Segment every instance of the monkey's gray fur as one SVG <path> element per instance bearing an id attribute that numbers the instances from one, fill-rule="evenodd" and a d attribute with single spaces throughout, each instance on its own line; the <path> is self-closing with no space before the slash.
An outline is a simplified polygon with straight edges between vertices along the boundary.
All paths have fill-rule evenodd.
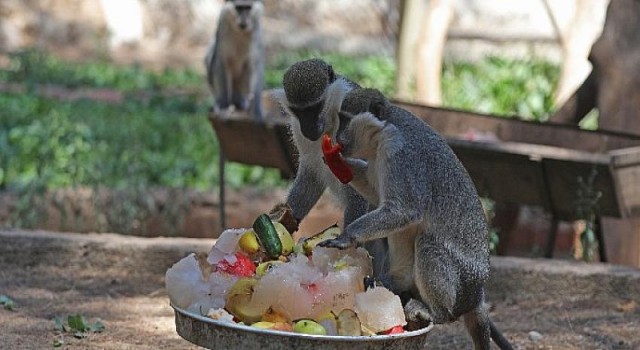
<path id="1" fill-rule="evenodd" d="M 326 189 L 330 190 L 344 210 L 344 227 L 368 211 L 368 203 L 351 186 L 340 183 L 324 164 L 320 137 L 325 133 L 335 138 L 339 125 L 338 113 L 344 97 L 349 91 L 360 88 L 357 84 L 335 73 L 331 65 L 320 59 L 310 59 L 295 63 L 285 73 L 283 79 L 283 89 L 274 92 L 274 96 L 288 115 L 293 139 L 299 153 L 298 171 L 287 197 L 287 203 L 292 209 L 293 215 L 299 223 L 306 216 Z M 380 275 L 384 269 L 386 250 L 385 242 L 377 241 L 364 245 L 374 260 L 374 276 Z"/>
<path id="2" fill-rule="evenodd" d="M 412 299 L 404 307 L 409 321 L 429 320 L 437 324 L 453 322 L 462 316 L 476 349 L 490 349 L 490 337 L 503 349 L 511 349 L 510 345 L 492 323 L 484 306 L 484 285 L 489 275 L 488 227 L 483 209 L 474 185 L 466 170 L 443 138 L 424 122 L 407 111 L 393 105 L 379 92 L 373 89 L 361 89 L 350 92 L 344 99 L 337 140 L 343 147 L 343 154 L 354 171 L 353 187 L 377 207 L 345 227 L 341 237 L 320 244 L 329 247 L 345 248 L 355 244 L 386 237 L 389 245 L 389 276 L 391 289 L 398 294 L 408 292 L 422 301 Z M 353 116 L 350 111 L 360 113 Z"/>
<path id="3" fill-rule="evenodd" d="M 226 1 L 222 8 L 219 18 L 214 42 L 210 46 L 205 58 L 208 85 L 214 98 L 214 110 L 220 111 L 227 110 L 231 107 L 241 110 L 248 110 L 250 115 L 257 120 L 262 121 L 261 93 L 264 79 L 264 51 L 261 24 L 261 18 L 264 11 L 264 6 L 261 1 L 253 0 L 237 0 L 235 1 Z"/>

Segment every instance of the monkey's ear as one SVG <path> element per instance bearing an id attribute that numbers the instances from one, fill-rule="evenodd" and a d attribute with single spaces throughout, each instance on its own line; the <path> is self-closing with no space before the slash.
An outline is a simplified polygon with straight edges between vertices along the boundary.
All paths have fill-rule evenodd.
<path id="1" fill-rule="evenodd" d="M 377 117 L 382 119 L 386 103 L 386 99 L 384 95 L 380 91 L 376 89 L 372 89 L 372 96 L 371 101 L 369 107 L 369 111 Z"/>
<path id="2" fill-rule="evenodd" d="M 329 79 L 329 83 L 332 83 L 336 80 L 335 73 L 331 65 L 327 65 L 327 74 Z"/>

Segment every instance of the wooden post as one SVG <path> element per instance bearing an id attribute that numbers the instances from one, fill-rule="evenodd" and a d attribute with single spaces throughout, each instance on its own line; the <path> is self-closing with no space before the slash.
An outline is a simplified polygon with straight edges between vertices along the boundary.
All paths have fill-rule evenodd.
<path id="1" fill-rule="evenodd" d="M 553 258 L 553 254 L 555 247 L 556 240 L 559 222 L 558 217 L 554 214 L 552 214 L 551 225 L 547 235 L 546 248 L 545 246 L 544 257 L 547 258 Z"/>
<path id="2" fill-rule="evenodd" d="M 224 231 L 226 228 L 226 210 L 225 205 L 226 201 L 225 190 L 225 169 L 226 161 L 223 153 L 220 148 L 219 159 L 219 212 L 221 229 Z"/>

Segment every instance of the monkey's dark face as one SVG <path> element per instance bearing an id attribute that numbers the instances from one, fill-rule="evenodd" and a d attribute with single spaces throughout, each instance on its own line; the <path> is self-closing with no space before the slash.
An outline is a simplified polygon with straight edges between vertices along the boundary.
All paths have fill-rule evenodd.
<path id="1" fill-rule="evenodd" d="M 322 113 L 324 105 L 324 101 L 320 101 L 315 104 L 305 108 L 298 108 L 291 105 L 289 108 L 299 120 L 303 136 L 312 141 L 318 140 L 322 135 L 324 131 L 323 123 L 321 122 L 320 117 Z"/>
<path id="2" fill-rule="evenodd" d="M 387 105 L 387 100 L 381 92 L 375 89 L 367 88 L 361 88 L 359 89 L 354 89 L 347 94 L 344 99 L 341 106 L 341 110 L 354 115 L 364 112 L 371 112 L 379 118 L 384 119 L 384 111 Z"/>
<path id="3" fill-rule="evenodd" d="M 250 16 L 251 6 L 242 6 L 236 5 L 235 7 L 238 14 L 238 17 L 236 22 L 238 26 L 241 30 L 250 30 L 251 24 L 251 20 Z"/>
<path id="4" fill-rule="evenodd" d="M 304 61 L 298 62 L 291 66 L 285 73 L 283 79 L 283 85 L 289 108 L 295 116 L 299 120 L 303 136 L 310 140 L 315 141 L 319 139 L 324 131 L 325 123 L 323 114 L 327 89 L 332 83 L 336 81 L 336 76 L 331 66 L 322 60 L 318 59 L 311 59 Z"/>
<path id="5" fill-rule="evenodd" d="M 235 23 L 238 28 L 242 31 L 249 32 L 253 31 L 257 24 L 257 21 L 259 17 L 262 6 L 261 1 L 249 0 L 237 0 L 233 1 L 227 0 L 227 4 L 232 4 L 233 8 L 235 11 Z"/>

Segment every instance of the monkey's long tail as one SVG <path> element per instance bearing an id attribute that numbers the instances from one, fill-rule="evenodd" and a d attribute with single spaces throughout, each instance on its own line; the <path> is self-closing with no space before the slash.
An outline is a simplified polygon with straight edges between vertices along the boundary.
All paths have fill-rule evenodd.
<path id="1" fill-rule="evenodd" d="M 491 338 L 501 350 L 513 350 L 513 348 L 509 341 L 504 336 L 497 328 L 493 322 L 489 319 L 490 333 Z"/>

